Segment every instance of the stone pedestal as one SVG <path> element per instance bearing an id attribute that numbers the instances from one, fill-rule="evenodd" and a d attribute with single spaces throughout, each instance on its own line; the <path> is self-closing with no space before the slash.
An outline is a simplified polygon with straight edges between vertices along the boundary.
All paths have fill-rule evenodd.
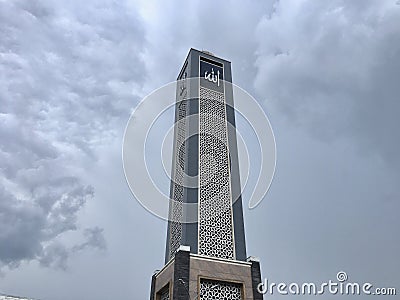
<path id="1" fill-rule="evenodd" d="M 257 286 L 261 281 L 261 276 L 259 260 L 251 256 L 246 262 L 240 261 L 208 257 L 190 253 L 190 247 L 181 246 L 175 255 L 164 267 L 164 268 L 153 275 L 150 300 L 164 300 L 168 299 L 179 300 L 195 300 L 200 299 L 205 300 L 214 299 L 245 300 L 259 300 L 263 299 L 262 295 L 257 292 Z"/>

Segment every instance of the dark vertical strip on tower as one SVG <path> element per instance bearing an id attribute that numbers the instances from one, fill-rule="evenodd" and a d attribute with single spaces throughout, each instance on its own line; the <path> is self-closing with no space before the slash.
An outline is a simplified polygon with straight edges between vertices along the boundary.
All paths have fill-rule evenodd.
<path id="1" fill-rule="evenodd" d="M 252 286 L 253 292 L 253 299 L 256 300 L 263 300 L 263 296 L 262 294 L 258 292 L 257 286 L 261 283 L 261 278 L 260 263 L 257 261 L 251 261 L 252 265 L 251 266 Z"/>
<path id="2" fill-rule="evenodd" d="M 243 213 L 241 192 L 241 188 L 239 166 L 239 162 L 237 142 L 236 126 L 234 104 L 231 68 L 231 64 L 227 63 L 225 74 L 227 83 L 225 87 L 227 120 L 231 126 L 228 126 L 228 136 L 231 170 L 231 181 L 233 200 L 232 198 L 233 206 L 234 238 L 235 239 L 236 259 L 239 260 L 245 261 L 247 257 L 246 252 L 245 234 L 244 227 Z"/>
<path id="3" fill-rule="evenodd" d="M 198 149 L 199 145 L 198 128 L 198 95 L 196 87 L 190 80 L 190 86 L 188 86 L 188 109 L 187 114 L 188 118 L 187 123 L 187 132 L 186 136 L 187 140 L 187 151 L 185 159 L 186 161 L 186 172 L 187 176 L 192 177 L 198 176 L 198 162 L 199 156 Z M 182 245 L 190 246 L 192 253 L 197 253 L 198 243 L 198 224 L 192 219 L 187 221 L 188 215 L 193 216 L 193 211 L 196 210 L 196 214 L 197 216 L 198 193 L 198 187 L 187 186 L 184 190 L 185 191 L 184 198 L 184 203 L 188 204 L 186 207 L 192 211 L 189 212 L 184 209 L 184 219 L 185 221 L 182 226 Z M 187 60 L 189 68 L 188 78 L 193 78 L 198 76 L 197 58 L 189 53 Z"/>
<path id="4" fill-rule="evenodd" d="M 189 118 L 188 123 L 188 129 L 186 165 L 186 174 L 190 177 L 194 177 L 198 176 L 198 163 L 199 155 L 198 151 L 199 147 L 199 136 L 197 132 L 198 122 L 198 98 L 190 98 L 188 101 L 188 114 Z M 192 253 L 197 253 L 198 233 L 198 227 L 197 222 L 193 222 L 193 220 L 188 220 L 189 222 L 185 222 L 182 227 L 182 237 L 183 245 L 190 246 Z M 185 203 L 190 204 L 186 207 L 192 211 L 190 212 L 184 211 L 184 219 L 189 215 L 193 215 L 193 209 L 197 210 L 198 196 L 198 186 L 194 187 L 185 187 L 185 195 L 184 199 Z"/>
<path id="5" fill-rule="evenodd" d="M 155 300 L 154 297 L 155 299 L 154 295 L 155 297 L 155 292 L 156 276 L 157 274 L 156 273 L 152 275 L 151 286 L 150 296 L 150 300 Z"/>
<path id="6" fill-rule="evenodd" d="M 173 300 L 189 300 L 189 281 L 190 259 L 190 251 L 176 251 L 175 257 L 174 270 L 174 277 Z"/>

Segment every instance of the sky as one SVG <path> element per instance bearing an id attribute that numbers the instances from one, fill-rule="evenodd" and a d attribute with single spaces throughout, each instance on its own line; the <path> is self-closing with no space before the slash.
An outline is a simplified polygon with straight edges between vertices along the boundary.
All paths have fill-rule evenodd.
<path id="1" fill-rule="evenodd" d="M 149 297 L 151 274 L 163 266 L 167 223 L 145 210 L 133 197 L 124 178 L 121 154 L 123 134 L 130 115 L 141 99 L 156 89 L 175 79 L 190 48 L 209 51 L 232 62 L 233 82 L 253 95 L 268 116 L 275 134 L 277 153 L 276 173 L 267 196 L 255 209 L 244 211 L 248 255 L 261 258 L 262 277 L 274 282 L 321 282 L 334 279 L 338 271 L 345 271 L 353 282 L 372 282 L 375 286 L 400 288 L 400 219 L 398 215 L 400 208 L 400 133 L 400 2 L 395 0 L 333 1 L 295 0 L 241 2 L 177 1 L 170 2 L 93 0 L 79 1 L 0 0 L 0 292 L 46 300 L 127 298 L 142 299 Z M 274 293 L 269 299 L 279 299 L 283 297 Z M 334 296 L 317 296 L 329 300 Z"/>

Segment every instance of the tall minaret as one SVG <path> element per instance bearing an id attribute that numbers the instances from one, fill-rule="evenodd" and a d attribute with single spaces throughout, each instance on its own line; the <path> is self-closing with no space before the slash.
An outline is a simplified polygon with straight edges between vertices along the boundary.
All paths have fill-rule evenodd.
<path id="1" fill-rule="evenodd" d="M 256 286 L 261 280 L 259 261 L 253 258 L 246 260 L 246 251 L 236 133 L 231 70 L 231 63 L 208 52 L 191 49 L 178 76 L 175 111 L 175 119 L 171 189 L 165 260 L 166 264 L 162 270 L 153 275 L 151 299 L 262 299 L 262 295 L 256 291 Z"/>
<path id="2" fill-rule="evenodd" d="M 172 258 L 180 245 L 186 245 L 191 247 L 191 253 L 220 258 L 246 260 L 245 238 L 243 222 L 242 201 L 240 193 L 240 182 L 232 88 L 231 62 L 213 56 L 208 52 L 201 52 L 191 49 L 178 78 L 177 99 L 175 115 L 175 128 L 172 179 L 171 189 L 170 220 L 168 227 L 166 250 L 166 263 Z M 189 206 L 192 212 L 185 212 L 185 204 L 195 204 Z M 198 78 L 198 82 L 194 80 L 189 78 Z M 198 217 L 189 219 L 193 215 Z M 199 184 L 189 184 L 193 182 Z"/>

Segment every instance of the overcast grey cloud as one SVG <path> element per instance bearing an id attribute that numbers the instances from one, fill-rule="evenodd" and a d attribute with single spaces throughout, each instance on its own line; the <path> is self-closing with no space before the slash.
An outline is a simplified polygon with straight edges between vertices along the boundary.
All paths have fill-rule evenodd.
<path id="1" fill-rule="evenodd" d="M 361 152 L 377 153 L 399 171 L 400 161 L 397 154 L 400 149 L 399 136 L 394 129 L 400 126 L 398 115 L 400 111 L 399 94 L 400 63 L 398 58 L 400 54 L 400 10 L 394 1 L 331 1 L 325 3 L 316 1 L 284 1 L 276 6 L 276 10 L 272 16 L 263 18 L 258 25 L 257 34 L 260 42 L 257 51 L 257 64 L 259 68 L 255 85 L 267 100 L 273 101 L 290 121 L 299 126 L 303 126 L 319 138 L 328 140 L 341 137 L 352 140 L 358 144 Z"/>
<path id="2" fill-rule="evenodd" d="M 0 291 L 43 299 L 108 299 L 122 297 L 141 299 L 148 297 L 152 271 L 163 266 L 166 224 L 143 209 L 130 194 L 122 173 L 121 150 L 123 132 L 131 111 L 141 98 L 162 85 L 174 80 L 190 47 L 208 50 L 232 62 L 234 82 L 252 93 L 264 108 L 275 131 L 278 158 L 276 175 L 267 198 L 254 210 L 245 210 L 245 218 L 248 253 L 260 257 L 263 276 L 275 281 L 320 281 L 332 279 L 339 270 L 347 271 L 351 279 L 371 281 L 382 286 L 399 285 L 399 193 L 397 187 L 399 180 L 399 104 L 400 6 L 394 1 L 256 1 L 249 4 L 237 2 L 179 1 L 160 3 L 153 1 L 78 1 L 0 0 L 0 270 Z"/>
<path id="3" fill-rule="evenodd" d="M 57 240 L 65 232 L 79 230 L 77 215 L 86 202 L 94 200 L 94 189 L 85 178 L 81 163 L 85 160 L 97 161 L 97 146 L 105 143 L 114 136 L 121 113 L 128 115 L 132 105 L 134 87 L 143 80 L 140 55 L 141 31 L 134 14 L 130 14 L 124 6 L 111 2 L 88 2 L 83 7 L 77 0 L 62 4 L 57 1 L 0 1 L 0 103 L 0 133 L 2 141 L 0 149 L 1 164 L 0 259 L 1 264 L 16 268 L 22 261 L 37 260 L 43 265 L 66 267 L 66 260 L 69 252 L 91 246 L 104 249 L 105 243 L 102 237 L 102 230 L 88 228 L 84 231 L 87 241 L 80 245 L 68 246 Z"/>

